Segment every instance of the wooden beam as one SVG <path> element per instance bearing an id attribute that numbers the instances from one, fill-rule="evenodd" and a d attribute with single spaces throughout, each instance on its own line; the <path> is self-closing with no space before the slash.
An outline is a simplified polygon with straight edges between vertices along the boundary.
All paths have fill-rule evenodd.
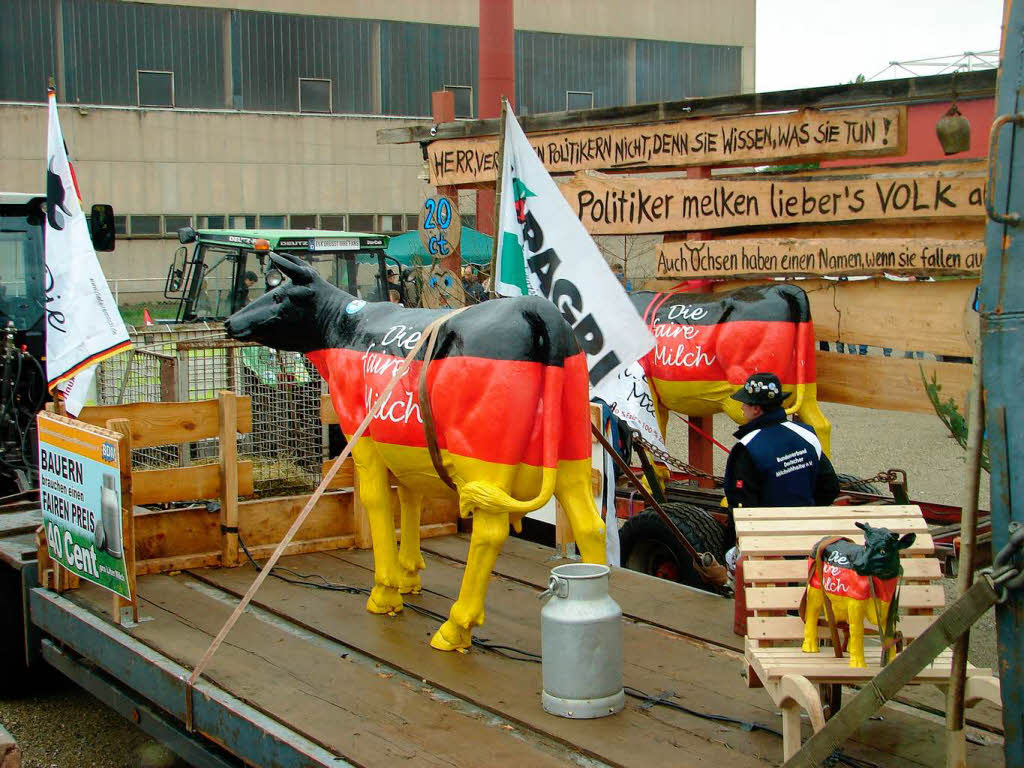
<path id="1" fill-rule="evenodd" d="M 219 464 L 206 465 L 148 470 L 141 470 L 133 472 L 134 500 L 135 505 L 154 504 L 220 498 L 222 489 L 221 468 Z M 251 461 L 236 462 L 237 494 L 250 497 L 253 492 L 253 467 Z"/>
<path id="2" fill-rule="evenodd" d="M 822 341 L 853 343 L 955 356 L 973 357 L 978 315 L 970 308 L 977 279 L 905 282 L 875 278 L 855 281 L 804 280 L 798 284 L 807 292 L 816 339 Z M 713 285 L 714 292 L 727 291 L 758 283 L 754 281 L 724 281 Z"/>
<path id="3" fill-rule="evenodd" d="M 155 403 L 133 403 L 124 405 L 90 406 L 83 408 L 78 420 L 99 426 L 112 419 L 128 419 L 130 423 L 133 449 L 190 442 L 219 436 L 220 430 L 217 399 L 198 401 Z M 251 397 L 238 397 L 236 428 L 237 432 L 248 433 L 252 431 Z"/>
<path id="4" fill-rule="evenodd" d="M 885 104 L 904 104 L 948 101 L 952 90 L 952 74 L 819 87 L 783 91 L 694 98 L 676 101 L 526 115 L 519 118 L 523 130 L 527 133 L 593 126 L 653 123 L 688 117 L 749 114 L 809 108 L 822 109 Z M 377 130 L 377 144 L 387 144 L 439 141 L 445 139 L 498 134 L 498 119 L 451 122 L 436 126 L 418 125 Z M 991 98 L 995 95 L 996 74 L 994 70 L 957 73 L 957 93 L 961 99 Z"/>
<path id="5" fill-rule="evenodd" d="M 328 490 L 335 490 L 352 488 L 354 483 L 354 464 L 351 458 L 348 458 L 339 470 L 328 487 Z M 322 461 L 322 476 L 327 474 L 334 462 L 333 458 Z"/>
<path id="6" fill-rule="evenodd" d="M 838 221 L 976 218 L 984 217 L 983 193 L 985 182 L 983 173 L 932 173 L 923 167 L 918 175 L 888 174 L 884 170 L 860 176 L 802 178 L 794 176 L 749 180 L 624 178 L 589 171 L 577 174 L 560 188 L 571 208 L 591 235 L 663 233 L 814 222 L 829 223 Z"/>
<path id="7" fill-rule="evenodd" d="M 118 443 L 121 498 L 122 502 L 121 519 L 122 550 L 131 601 L 126 601 L 116 593 L 112 599 L 112 612 L 115 623 L 121 624 L 120 610 L 122 606 L 131 605 L 132 621 L 137 623 L 139 619 L 139 603 L 136 574 L 136 538 L 134 520 L 133 480 L 131 469 L 132 435 L 129 420 L 122 418 L 108 420 L 104 426 L 111 431 L 121 434 Z"/>
<path id="8" fill-rule="evenodd" d="M 690 118 L 644 125 L 590 127 L 561 132 L 529 135 L 528 139 L 549 173 L 566 173 L 589 169 L 637 169 L 766 164 L 796 161 L 905 154 L 906 150 L 906 107 L 887 106 L 826 112 L 811 110 L 738 117 Z M 497 149 L 495 136 L 436 141 L 428 144 L 428 166 L 431 185 L 476 185 L 492 182 L 497 178 Z"/>
<path id="9" fill-rule="evenodd" d="M 958 241 L 954 240 L 882 239 L 874 240 L 834 238 L 816 239 L 776 239 L 690 240 L 663 243 L 656 248 L 656 275 L 662 278 L 705 278 L 878 275 L 883 273 L 920 276 L 979 275 L 985 252 L 984 240 Z"/>
<path id="10" fill-rule="evenodd" d="M 237 396 L 231 391 L 223 391 L 218 394 L 219 412 L 219 463 L 221 535 L 222 564 L 227 565 L 235 565 L 238 561 L 238 517 L 239 471 L 237 457 Z"/>
<path id="11" fill-rule="evenodd" d="M 890 410 L 908 412 L 933 413 L 933 408 L 926 394 L 921 378 L 922 367 L 929 381 L 934 372 L 942 388 L 942 399 L 952 398 L 963 406 L 971 381 L 971 366 L 966 364 L 818 352 L 816 356 L 817 374 L 817 400 L 841 403 L 879 410 Z"/>
<path id="12" fill-rule="evenodd" d="M 322 423 L 326 425 L 334 425 L 339 424 L 339 419 L 337 413 L 334 408 L 333 403 L 329 394 L 322 394 L 320 404 L 320 414 Z"/>

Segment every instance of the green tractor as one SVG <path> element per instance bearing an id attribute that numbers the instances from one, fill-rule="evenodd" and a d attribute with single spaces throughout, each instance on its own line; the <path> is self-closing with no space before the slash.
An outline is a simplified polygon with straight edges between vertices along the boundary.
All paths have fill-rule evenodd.
<path id="1" fill-rule="evenodd" d="M 201 230 L 185 227 L 178 231 L 179 247 L 168 269 L 164 290 L 165 298 L 178 301 L 175 323 L 187 323 L 223 320 L 248 303 L 281 283 L 284 276 L 270 263 L 268 251 L 299 256 L 320 272 L 324 279 L 350 293 L 371 301 L 395 300 L 390 291 L 398 291 L 398 301 L 408 305 L 409 284 L 401 280 L 402 264 L 384 253 L 390 239 L 384 235 L 315 230 Z M 190 254 L 186 246 L 195 244 Z M 360 270 L 363 264 L 370 268 Z"/>

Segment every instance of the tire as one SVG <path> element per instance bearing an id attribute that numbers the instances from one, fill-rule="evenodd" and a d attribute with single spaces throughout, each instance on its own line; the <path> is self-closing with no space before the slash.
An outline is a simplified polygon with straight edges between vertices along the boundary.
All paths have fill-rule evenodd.
<path id="1" fill-rule="evenodd" d="M 654 510 L 646 510 L 627 521 L 620 531 L 620 548 L 623 567 L 650 575 L 700 588 L 708 588 L 695 570 L 690 555 L 677 540 Z M 698 552 L 710 552 L 720 564 L 724 564 L 726 531 L 707 511 L 694 505 L 677 502 L 665 504 L 663 508 L 687 539 Z"/>
<path id="2" fill-rule="evenodd" d="M 3 661 L 4 672 L 0 679 L 0 698 L 5 699 L 22 695 L 28 689 L 29 673 L 26 662 L 24 631 L 23 597 L 21 572 L 0 563 L 0 657 Z"/>
<path id="3" fill-rule="evenodd" d="M 846 491 L 882 496 L 886 495 L 881 491 L 877 485 L 863 480 L 853 475 L 847 474 L 837 474 L 837 478 L 840 485 L 841 490 Z"/>

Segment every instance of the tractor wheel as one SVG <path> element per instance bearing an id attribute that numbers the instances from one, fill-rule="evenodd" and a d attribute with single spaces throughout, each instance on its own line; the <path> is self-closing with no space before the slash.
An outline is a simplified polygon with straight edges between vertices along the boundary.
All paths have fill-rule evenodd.
<path id="1" fill-rule="evenodd" d="M 629 519 L 620 531 L 621 562 L 624 567 L 664 579 L 702 588 L 707 588 L 695 569 L 690 555 L 676 539 L 654 510 L 649 509 Z M 725 530 L 709 513 L 695 505 L 677 502 L 665 504 L 663 508 L 687 539 L 698 552 L 710 552 L 720 564 L 724 564 L 725 546 Z"/>
<path id="2" fill-rule="evenodd" d="M 840 485 L 841 490 L 882 496 L 885 495 L 876 484 L 863 480 L 854 475 L 846 474 L 837 474 L 837 478 Z"/>

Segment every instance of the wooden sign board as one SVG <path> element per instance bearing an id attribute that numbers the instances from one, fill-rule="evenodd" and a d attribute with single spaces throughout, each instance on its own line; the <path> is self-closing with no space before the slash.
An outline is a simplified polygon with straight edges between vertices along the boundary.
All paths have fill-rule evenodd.
<path id="1" fill-rule="evenodd" d="M 906 107 L 900 106 L 827 111 L 807 110 L 780 114 L 688 119 L 655 124 L 588 128 L 529 136 L 530 142 L 550 173 L 561 173 L 592 169 L 626 169 L 761 164 L 829 158 L 901 155 L 907 151 Z M 430 183 L 434 185 L 470 185 L 493 182 L 497 176 L 497 136 L 440 140 L 428 146 Z"/>
<path id="2" fill-rule="evenodd" d="M 420 209 L 418 223 L 418 230 L 421 242 L 432 258 L 441 259 L 453 254 L 460 244 L 462 224 L 457 201 L 440 194 L 426 198 Z"/>
<path id="3" fill-rule="evenodd" d="M 687 240 L 660 244 L 656 252 L 656 273 L 659 278 L 726 278 L 748 276 L 783 276 L 787 277 L 873 275 L 881 274 L 926 276 L 947 275 L 975 276 L 980 274 L 985 252 L 984 240 L 880 239 L 821 238 L 817 239 L 752 239 L 705 241 Z"/>
<path id="4" fill-rule="evenodd" d="M 560 189 L 590 234 L 594 235 L 682 232 L 741 227 L 881 219 L 889 220 L 934 219 L 983 216 L 984 175 L 975 173 L 936 173 L 923 167 L 919 174 L 906 169 L 900 173 L 828 178 L 781 177 L 745 180 L 647 179 L 610 177 L 592 172 L 578 174 Z"/>

